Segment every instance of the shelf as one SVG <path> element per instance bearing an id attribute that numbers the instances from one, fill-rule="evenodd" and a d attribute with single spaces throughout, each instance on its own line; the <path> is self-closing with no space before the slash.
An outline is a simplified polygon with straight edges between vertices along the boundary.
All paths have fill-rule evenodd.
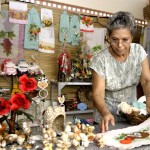
<path id="1" fill-rule="evenodd" d="M 93 113 L 93 110 L 87 109 L 89 110 L 82 110 L 84 111 L 79 110 L 67 111 L 66 110 L 66 115 L 79 114 L 84 114 Z"/>
<path id="2" fill-rule="evenodd" d="M 53 93 L 54 87 L 57 87 L 58 92 L 58 96 L 61 96 L 62 92 L 61 94 L 61 90 L 66 86 L 88 86 L 92 85 L 92 82 L 63 82 L 51 81 L 50 84 L 51 84 L 50 88 L 51 98 L 50 96 L 51 106 L 53 106 Z M 93 113 L 93 110 L 89 109 L 86 110 L 82 110 L 84 111 L 79 110 L 67 111 L 66 110 L 66 115 L 80 114 L 84 114 Z"/>
<path id="3" fill-rule="evenodd" d="M 61 94 L 61 90 L 66 86 L 79 86 L 92 85 L 92 82 L 61 82 L 51 81 L 51 85 L 54 86 L 52 85 L 58 86 L 58 96 L 62 95 Z"/>

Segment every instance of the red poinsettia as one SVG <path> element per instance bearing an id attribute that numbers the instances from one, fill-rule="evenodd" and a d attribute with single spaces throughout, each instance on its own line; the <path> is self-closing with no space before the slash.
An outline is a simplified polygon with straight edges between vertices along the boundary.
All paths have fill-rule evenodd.
<path id="1" fill-rule="evenodd" d="M 20 77 L 19 78 L 19 84 L 20 82 L 19 87 L 20 88 L 22 92 L 30 92 L 36 89 L 37 87 L 37 81 L 33 78 L 32 77 L 30 78 L 25 74 Z"/>
<path id="2" fill-rule="evenodd" d="M 11 106 L 11 110 L 17 110 L 21 108 L 26 109 L 28 109 L 30 106 L 30 102 L 31 104 L 30 100 L 28 100 L 24 94 L 20 93 L 15 93 L 17 94 L 12 95 L 10 101 L 12 105 Z"/>
<path id="3" fill-rule="evenodd" d="M 2 116 L 8 114 L 10 111 L 10 102 L 4 99 L 5 98 L 0 98 L 0 115 Z"/>

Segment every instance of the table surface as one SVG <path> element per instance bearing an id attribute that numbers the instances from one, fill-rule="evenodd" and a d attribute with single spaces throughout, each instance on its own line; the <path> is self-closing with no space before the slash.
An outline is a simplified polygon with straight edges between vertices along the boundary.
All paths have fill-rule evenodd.
<path id="1" fill-rule="evenodd" d="M 86 150 L 120 150 L 118 148 L 110 147 L 106 146 L 102 148 L 97 147 L 96 143 L 90 143 L 88 147 L 87 146 Z M 118 129 L 120 129 L 125 128 L 130 126 L 132 125 L 125 123 L 127 122 L 117 122 L 115 126 L 111 126 L 110 125 L 109 130 Z M 145 145 L 147 146 L 143 146 L 132 149 L 133 150 L 150 150 L 150 145 Z M 99 133 L 99 128 L 98 124 L 96 125 L 95 126 L 95 133 Z M 70 150 L 75 150 L 75 148 L 70 148 Z"/>
<path id="2" fill-rule="evenodd" d="M 113 148 L 115 147 L 110 147 L 106 146 L 102 148 L 100 148 L 95 144 L 97 143 L 90 143 L 88 147 L 84 149 L 87 150 L 121 150 L 123 149 Z M 118 129 L 120 129 L 125 128 L 130 126 L 132 125 L 125 123 L 127 122 L 117 122 L 115 126 L 111 126 L 110 125 L 109 130 Z M 34 144 L 36 145 L 31 149 L 34 150 L 42 150 L 42 141 L 38 141 Z M 132 149 L 133 150 L 150 150 L 150 145 L 145 145 L 147 146 L 143 146 Z M 95 133 L 99 133 L 99 125 L 97 124 L 93 126 L 95 126 Z M 76 148 L 73 147 L 69 148 L 69 150 L 76 150 L 74 149 Z M 9 147 L 5 148 L 8 150 L 9 150 Z M 42 133 L 38 134 L 41 135 L 41 134 Z M 16 149 L 19 150 L 21 149 Z"/>

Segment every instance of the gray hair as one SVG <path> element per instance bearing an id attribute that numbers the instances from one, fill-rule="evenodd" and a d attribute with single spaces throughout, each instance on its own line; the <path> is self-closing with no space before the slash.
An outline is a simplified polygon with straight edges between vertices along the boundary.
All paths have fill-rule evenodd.
<path id="1" fill-rule="evenodd" d="M 119 11 L 119 12 L 113 14 L 112 17 L 109 18 L 106 26 L 107 27 L 108 35 L 111 35 L 112 31 L 115 29 L 128 28 L 133 36 L 134 32 L 135 33 L 136 28 L 135 19 L 133 15 L 131 13 L 123 11 Z"/>

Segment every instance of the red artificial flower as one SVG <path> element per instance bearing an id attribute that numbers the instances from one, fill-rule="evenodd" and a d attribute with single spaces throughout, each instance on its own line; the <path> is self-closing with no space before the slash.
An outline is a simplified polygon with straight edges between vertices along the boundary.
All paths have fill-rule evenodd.
<path id="1" fill-rule="evenodd" d="M 9 101 L 4 99 L 5 98 L 0 98 L 0 115 L 2 116 L 9 113 L 10 111 L 10 102 Z"/>
<path id="2" fill-rule="evenodd" d="M 20 81 L 19 88 L 20 88 L 22 92 L 30 92 L 36 89 L 37 87 L 37 82 L 34 78 L 30 78 L 25 74 L 20 77 L 19 78 L 19 83 Z"/>
<path id="3" fill-rule="evenodd" d="M 91 59 L 92 57 L 91 53 L 90 55 L 89 53 L 87 56 L 87 59 Z"/>
<path id="4" fill-rule="evenodd" d="M 26 97 L 24 94 L 20 93 L 15 93 L 17 94 L 12 95 L 10 101 L 12 105 L 11 106 L 11 110 L 17 110 L 21 108 L 28 109 L 30 107 L 30 103 L 31 103 Z"/>

